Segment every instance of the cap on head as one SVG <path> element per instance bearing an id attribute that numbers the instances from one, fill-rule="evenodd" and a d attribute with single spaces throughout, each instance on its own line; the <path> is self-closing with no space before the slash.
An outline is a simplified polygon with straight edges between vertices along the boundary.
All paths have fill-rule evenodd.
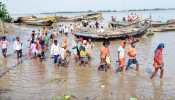
<path id="1" fill-rule="evenodd" d="M 158 49 L 163 49 L 165 47 L 164 43 L 160 43 L 157 48 Z"/>

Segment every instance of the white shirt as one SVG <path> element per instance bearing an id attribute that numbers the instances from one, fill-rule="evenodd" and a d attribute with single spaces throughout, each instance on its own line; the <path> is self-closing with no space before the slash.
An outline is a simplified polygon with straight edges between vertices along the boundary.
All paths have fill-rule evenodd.
<path id="1" fill-rule="evenodd" d="M 64 59 L 65 57 L 65 49 L 64 48 L 60 48 L 60 50 L 61 58 Z"/>
<path id="2" fill-rule="evenodd" d="M 73 32 L 74 28 L 73 26 L 72 26 L 70 26 L 70 30 L 72 30 Z"/>
<path id="3" fill-rule="evenodd" d="M 100 30 L 101 33 L 104 33 L 104 29 L 102 27 Z"/>
<path id="4" fill-rule="evenodd" d="M 37 52 L 36 45 L 35 43 L 32 43 L 31 46 L 32 53 L 36 53 Z"/>
<path id="5" fill-rule="evenodd" d="M 118 50 L 119 54 L 119 59 L 125 58 L 125 51 L 123 47 L 119 46 Z"/>
<path id="6" fill-rule="evenodd" d="M 66 27 L 64 32 L 67 33 L 69 32 L 69 29 Z"/>
<path id="7" fill-rule="evenodd" d="M 65 27 L 63 26 L 62 25 L 61 29 L 64 33 L 65 30 Z"/>
<path id="8" fill-rule="evenodd" d="M 15 41 L 14 44 L 14 50 L 21 50 L 22 48 L 22 43 L 18 41 Z"/>
<path id="9" fill-rule="evenodd" d="M 62 31 L 62 26 L 60 26 L 59 29 L 59 31 Z"/>
<path id="10" fill-rule="evenodd" d="M 60 52 L 60 48 L 58 44 L 57 45 L 53 44 L 52 43 L 51 50 L 51 55 L 60 55 L 61 53 Z"/>
<path id="11" fill-rule="evenodd" d="M 4 41 L 2 41 L 0 42 L 1 46 L 2 49 L 6 49 L 8 45 L 8 41 L 6 40 Z"/>

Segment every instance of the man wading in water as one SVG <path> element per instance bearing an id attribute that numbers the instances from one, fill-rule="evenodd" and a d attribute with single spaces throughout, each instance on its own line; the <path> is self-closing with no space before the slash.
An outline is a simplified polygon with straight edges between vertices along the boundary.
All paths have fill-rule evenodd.
<path id="1" fill-rule="evenodd" d="M 111 67 L 109 63 L 108 63 L 106 59 L 110 56 L 109 50 L 108 46 L 109 48 L 110 42 L 108 41 L 104 41 L 103 43 L 103 47 L 101 47 L 100 52 L 100 60 L 101 58 L 100 67 L 99 65 L 98 70 L 103 70 L 107 71 L 107 69 Z"/>
<path id="2" fill-rule="evenodd" d="M 140 70 L 139 69 L 139 66 L 138 62 L 136 58 L 136 49 L 134 43 L 131 43 L 131 44 L 128 51 L 128 56 L 129 58 L 126 68 L 127 71 L 132 64 L 136 64 L 136 71 Z"/>
<path id="3" fill-rule="evenodd" d="M 162 67 L 164 67 L 163 56 L 163 52 L 164 44 L 162 43 L 160 43 L 155 51 L 154 60 L 153 66 L 155 71 L 153 73 L 150 78 L 153 79 L 154 77 L 157 73 L 160 68 L 160 77 L 162 80 L 164 72 L 164 68 Z"/>
<path id="4" fill-rule="evenodd" d="M 51 56 L 53 56 L 55 66 L 59 63 L 61 55 L 60 52 L 61 50 L 57 41 L 58 40 L 54 40 L 54 42 L 51 47 Z"/>
<path id="5" fill-rule="evenodd" d="M 14 48 L 15 52 L 17 55 L 17 64 L 23 63 L 22 62 L 22 42 L 21 42 L 19 37 L 16 37 L 16 39 L 14 43 Z"/>
<path id="6" fill-rule="evenodd" d="M 118 57 L 119 67 L 116 72 L 120 71 L 124 71 L 125 67 L 125 47 L 126 43 L 123 39 L 120 43 L 120 45 L 118 49 Z"/>

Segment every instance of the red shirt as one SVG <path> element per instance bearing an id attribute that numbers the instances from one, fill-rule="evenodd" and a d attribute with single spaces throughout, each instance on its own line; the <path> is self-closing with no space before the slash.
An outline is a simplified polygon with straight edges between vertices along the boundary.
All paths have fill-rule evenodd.
<path id="1" fill-rule="evenodd" d="M 163 53 L 162 49 L 157 49 L 159 50 L 156 50 L 154 57 L 154 62 L 158 64 L 159 65 L 161 65 L 163 62 Z"/>

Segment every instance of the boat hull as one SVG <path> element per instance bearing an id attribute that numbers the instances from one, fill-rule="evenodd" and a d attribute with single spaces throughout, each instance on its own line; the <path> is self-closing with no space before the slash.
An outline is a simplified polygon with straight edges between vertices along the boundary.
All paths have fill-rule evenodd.
<path id="1" fill-rule="evenodd" d="M 50 21 L 26 21 L 22 23 L 29 25 L 42 26 L 50 26 L 54 23 Z"/>
<path id="2" fill-rule="evenodd" d="M 150 27 L 148 26 L 141 28 L 137 31 L 129 33 L 116 34 L 108 35 L 106 34 L 102 35 L 94 34 L 88 33 L 90 34 L 84 33 L 75 33 L 75 36 L 79 38 L 89 39 L 96 40 L 112 39 L 125 39 L 129 37 L 130 36 L 135 37 L 139 37 L 143 35 L 148 31 L 146 30 Z"/>

